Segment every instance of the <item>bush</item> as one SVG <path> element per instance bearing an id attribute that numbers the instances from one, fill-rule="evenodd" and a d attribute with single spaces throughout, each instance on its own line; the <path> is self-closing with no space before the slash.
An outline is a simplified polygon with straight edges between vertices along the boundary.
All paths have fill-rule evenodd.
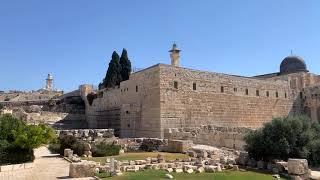
<path id="1" fill-rule="evenodd" d="M 78 155 L 81 156 L 84 154 L 84 150 L 85 144 L 84 146 L 85 142 L 83 141 L 77 141 L 76 143 L 72 145 L 71 149 L 73 150 L 73 153 Z"/>
<path id="2" fill-rule="evenodd" d="M 64 155 L 64 149 L 66 149 L 68 148 L 73 150 L 73 153 L 78 155 L 81 156 L 84 154 L 84 147 L 85 142 L 77 139 L 77 138 L 71 135 L 65 135 L 67 136 L 62 136 L 59 140 L 60 149 L 59 151 L 60 155 Z M 55 145 L 53 146 L 57 146 L 59 145 Z"/>
<path id="3" fill-rule="evenodd" d="M 105 144 L 107 143 L 100 142 L 99 144 L 93 145 L 92 146 L 92 150 L 91 148 L 92 154 L 92 156 L 95 157 L 99 157 L 110 156 L 119 155 L 119 152 L 121 148 L 119 145 Z"/>
<path id="4" fill-rule="evenodd" d="M 43 144 L 46 144 L 55 139 L 55 135 L 54 131 L 50 128 L 44 125 L 28 125 L 20 119 L 15 118 L 10 115 L 0 116 L 0 164 L 8 164 L 29 162 L 34 160 L 33 149 L 38 147 Z"/>
<path id="5" fill-rule="evenodd" d="M 77 140 L 74 136 L 70 135 L 67 135 L 59 138 L 60 148 L 60 155 L 64 155 L 64 149 L 68 149 L 66 148 L 72 149 L 72 148 L 77 141 Z"/>
<path id="6" fill-rule="evenodd" d="M 305 116 L 291 116 L 284 118 L 275 118 L 270 122 L 265 124 L 264 127 L 256 131 L 249 132 L 244 139 L 247 145 L 245 147 L 251 157 L 257 160 L 262 160 L 269 161 L 273 159 L 279 159 L 286 160 L 289 158 L 303 158 L 307 159 L 312 164 L 316 164 L 320 163 L 320 127 L 318 123 L 312 123 L 311 119 Z"/>
<path id="7" fill-rule="evenodd" d="M 51 151 L 49 152 L 60 154 L 60 143 L 56 142 L 57 143 L 53 143 L 49 144 L 48 149 Z"/>

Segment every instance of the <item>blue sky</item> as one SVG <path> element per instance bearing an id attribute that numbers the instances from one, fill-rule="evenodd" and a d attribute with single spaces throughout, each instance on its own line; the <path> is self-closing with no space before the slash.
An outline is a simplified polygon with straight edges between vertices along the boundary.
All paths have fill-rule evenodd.
<path id="1" fill-rule="evenodd" d="M 85 83 L 97 85 L 105 75 L 108 63 L 114 50 L 121 54 L 122 48 L 126 48 L 134 67 L 143 68 L 159 63 L 170 63 L 168 51 L 175 40 L 181 50 L 181 66 L 192 68 L 248 76 L 278 71 L 281 60 L 292 52 L 304 58 L 310 71 L 314 73 L 320 73 L 319 59 L 320 47 L 320 1 L 316 0 L 303 1 L 299 0 L 205 0 L 113 0 L 97 0 L 93 1 L 83 0 L 57 0 L 53 1 L 35 0 L 22 1 L 18 0 L 0 0 L 0 90 L 18 89 L 23 90 L 39 89 L 44 86 L 44 80 L 47 73 L 53 73 L 55 80 L 55 86 L 66 91 L 72 90 Z"/>

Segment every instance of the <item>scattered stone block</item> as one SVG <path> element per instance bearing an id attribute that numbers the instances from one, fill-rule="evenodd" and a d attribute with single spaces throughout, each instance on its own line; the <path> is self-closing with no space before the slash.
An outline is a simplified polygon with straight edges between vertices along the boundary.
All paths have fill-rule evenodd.
<path id="1" fill-rule="evenodd" d="M 84 161 L 76 163 L 71 163 L 69 169 L 69 176 L 72 178 L 92 177 L 95 175 L 96 169 L 97 164 L 95 162 L 89 161 Z"/>
<path id="2" fill-rule="evenodd" d="M 201 173 L 205 172 L 205 171 L 204 167 L 199 167 L 196 171 L 196 173 Z"/>
<path id="3" fill-rule="evenodd" d="M 166 172 L 172 173 L 170 172 L 173 172 L 173 168 L 168 168 L 167 167 Z"/>
<path id="4" fill-rule="evenodd" d="M 158 163 L 164 163 L 165 161 L 165 159 L 163 155 L 162 154 L 158 154 L 157 159 L 158 159 Z"/>
<path id="5" fill-rule="evenodd" d="M 271 176 L 275 179 L 280 179 L 280 175 L 278 174 L 274 174 Z"/>
<path id="6" fill-rule="evenodd" d="M 209 166 L 205 166 L 205 168 L 204 166 L 205 172 L 210 173 L 214 173 L 217 167 L 218 166 L 214 166 L 210 165 Z"/>
<path id="7" fill-rule="evenodd" d="M 217 167 L 217 172 L 222 172 L 222 169 L 220 164 L 218 164 Z"/>
<path id="8" fill-rule="evenodd" d="M 184 170 L 180 168 L 176 168 L 175 170 L 174 168 L 174 172 L 178 173 L 182 173 L 183 171 Z"/>
<path id="9" fill-rule="evenodd" d="M 188 169 L 187 168 L 186 173 L 190 174 L 194 172 L 193 169 Z"/>
<path id="10" fill-rule="evenodd" d="M 307 174 L 309 170 L 308 165 L 308 161 L 305 159 L 289 159 L 288 162 L 288 173 L 291 175 L 302 175 Z"/>
<path id="11" fill-rule="evenodd" d="M 165 177 L 168 179 L 173 179 L 173 176 L 170 174 L 165 174 Z"/>
<path id="12" fill-rule="evenodd" d="M 71 158 L 73 154 L 73 150 L 69 149 L 64 149 L 64 157 L 68 157 L 69 158 L 70 157 Z"/>

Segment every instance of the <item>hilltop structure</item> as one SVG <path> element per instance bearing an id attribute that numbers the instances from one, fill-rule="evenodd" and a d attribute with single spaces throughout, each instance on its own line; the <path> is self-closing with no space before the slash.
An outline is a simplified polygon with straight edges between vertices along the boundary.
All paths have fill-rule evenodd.
<path id="1" fill-rule="evenodd" d="M 197 70 L 180 67 L 179 61 L 180 51 L 175 43 L 170 51 L 171 65 L 158 64 L 131 74 L 129 80 L 121 82 L 119 87 L 114 89 L 102 89 L 94 92 L 90 85 L 80 85 L 80 93 L 86 105 L 86 119 L 90 128 L 115 128 L 115 133 L 123 137 L 150 137 L 167 138 L 173 129 L 197 127 L 205 127 L 212 125 L 223 127 L 238 127 L 256 128 L 260 127 L 274 117 L 286 116 L 292 114 L 307 114 L 314 122 L 320 118 L 320 76 L 309 72 L 305 62 L 301 57 L 291 55 L 285 58 L 281 63 L 279 72 L 251 77 L 238 76 Z M 87 97 L 89 93 L 93 98 L 90 103 Z"/>

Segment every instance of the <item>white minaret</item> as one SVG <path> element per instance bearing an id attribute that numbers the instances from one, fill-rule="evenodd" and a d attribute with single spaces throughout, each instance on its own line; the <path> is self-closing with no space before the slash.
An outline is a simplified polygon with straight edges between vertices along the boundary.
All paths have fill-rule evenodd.
<path id="1" fill-rule="evenodd" d="M 180 56 L 179 54 L 181 50 L 178 49 L 176 44 L 174 43 L 171 50 L 168 52 L 170 52 L 171 64 L 171 65 L 175 66 L 179 66 L 180 64 L 179 62 Z"/>
<path id="2" fill-rule="evenodd" d="M 50 74 L 48 74 L 46 81 L 46 85 L 45 89 L 49 91 L 52 91 L 53 89 L 53 76 Z"/>

